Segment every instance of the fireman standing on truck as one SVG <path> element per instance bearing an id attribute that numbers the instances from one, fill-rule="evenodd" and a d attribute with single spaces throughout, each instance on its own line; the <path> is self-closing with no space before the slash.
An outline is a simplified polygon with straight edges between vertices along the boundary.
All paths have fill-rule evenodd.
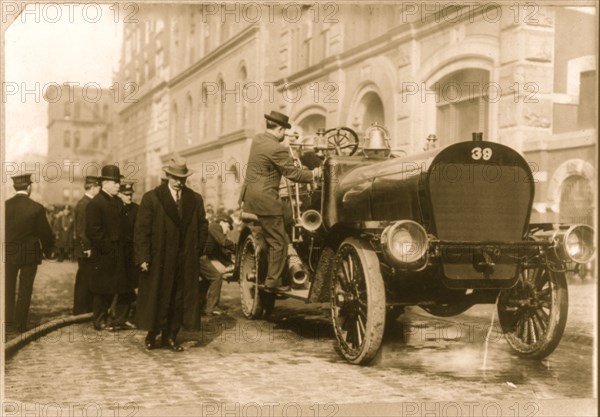
<path id="1" fill-rule="evenodd" d="M 265 291 L 288 291 L 290 287 L 284 286 L 280 279 L 284 269 L 287 256 L 288 238 L 284 225 L 284 206 L 279 194 L 280 181 L 282 176 L 296 182 L 309 183 L 316 181 L 321 175 L 321 168 L 316 168 L 312 170 L 297 167 L 287 148 L 281 144 L 285 136 L 285 130 L 291 128 L 288 116 L 273 110 L 269 115 L 265 115 L 266 123 L 266 132 L 258 134 L 253 138 L 247 165 L 247 173 L 239 201 L 242 206 L 242 210 L 256 215 L 263 230 L 266 244 L 268 248 L 268 259 L 267 276 L 265 282 Z"/>

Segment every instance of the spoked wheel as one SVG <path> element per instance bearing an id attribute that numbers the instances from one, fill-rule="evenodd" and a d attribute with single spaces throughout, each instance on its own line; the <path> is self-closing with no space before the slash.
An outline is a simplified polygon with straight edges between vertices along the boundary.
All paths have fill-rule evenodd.
<path id="1" fill-rule="evenodd" d="M 263 310 L 261 293 L 258 286 L 259 279 L 260 255 L 260 247 L 255 237 L 250 233 L 243 242 L 241 250 L 240 263 L 240 275 L 239 279 L 240 287 L 240 295 L 242 312 L 247 319 L 257 319 L 261 318 Z"/>
<path id="2" fill-rule="evenodd" d="M 332 148 L 336 153 L 336 155 L 341 155 L 350 156 L 354 154 L 358 148 L 359 141 L 358 140 L 358 136 L 354 130 L 346 127 L 340 127 L 327 130 L 325 133 L 327 140 L 328 147 Z"/>
<path id="3" fill-rule="evenodd" d="M 550 355 L 558 345 L 565 328 L 568 310 L 568 293 L 565 272 L 552 272 L 544 262 L 540 261 L 534 264 L 525 265 L 521 270 L 519 280 L 513 288 L 501 291 L 498 303 L 498 314 L 501 327 L 510 346 L 519 356 L 540 359 Z"/>
<path id="4" fill-rule="evenodd" d="M 385 290 L 377 256 L 373 250 L 358 239 L 348 238 L 342 243 L 337 252 L 332 271 L 331 311 L 335 334 L 338 341 L 338 351 L 344 359 L 353 364 L 367 364 L 374 359 L 381 345 L 385 325 L 386 311 Z"/>

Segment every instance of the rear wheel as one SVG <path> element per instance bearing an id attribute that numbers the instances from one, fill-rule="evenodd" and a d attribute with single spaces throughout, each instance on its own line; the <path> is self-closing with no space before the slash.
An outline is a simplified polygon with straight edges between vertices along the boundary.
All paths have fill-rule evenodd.
<path id="1" fill-rule="evenodd" d="M 551 271 L 546 264 L 540 261 L 536 263 L 523 266 L 520 272 L 519 280 L 513 288 L 501 291 L 498 302 L 498 310 L 499 320 L 506 339 L 513 350 L 521 357 L 542 359 L 552 353 L 559 343 L 565 328 L 568 310 L 568 293 L 565 273 Z"/>
<path id="2" fill-rule="evenodd" d="M 261 293 L 258 286 L 259 279 L 260 255 L 260 247 L 255 237 L 251 234 L 244 239 L 241 249 L 239 274 L 240 294 L 242 312 L 247 319 L 258 319 L 262 317 L 263 310 Z"/>
<path id="3" fill-rule="evenodd" d="M 339 247 L 332 270 L 331 310 L 334 329 L 338 343 L 338 351 L 342 357 L 351 363 L 364 365 L 372 361 L 380 348 L 384 330 L 386 317 L 385 289 L 376 253 L 364 243 L 354 238 L 348 238 Z"/>

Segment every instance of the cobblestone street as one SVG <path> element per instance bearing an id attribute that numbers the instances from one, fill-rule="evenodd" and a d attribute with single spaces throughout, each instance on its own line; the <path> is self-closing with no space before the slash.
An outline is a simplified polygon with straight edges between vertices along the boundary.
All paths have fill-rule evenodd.
<path id="1" fill-rule="evenodd" d="M 508 406 L 519 407 L 519 415 L 553 413 L 560 409 L 552 399 L 590 398 L 594 396 L 593 330 L 596 287 L 594 283 L 571 285 L 569 321 L 562 342 L 554 353 L 542 362 L 519 359 L 511 354 L 508 345 L 494 328 L 486 351 L 484 339 L 493 310 L 493 306 L 476 306 L 466 313 L 450 319 L 434 318 L 418 308 L 412 309 L 388 326 L 381 355 L 372 367 L 349 366 L 334 350 L 334 336 L 330 325 L 328 305 L 309 305 L 293 300 L 278 301 L 270 321 L 249 321 L 241 318 L 237 282 L 223 285 L 222 304 L 228 314 L 220 317 L 203 317 L 203 330 L 198 333 L 181 333 L 186 351 L 180 354 L 164 350 L 146 351 L 143 346 L 144 331 L 95 332 L 89 322 L 62 328 L 31 343 L 7 360 L 5 374 L 5 415 L 22 411 L 15 401 L 29 404 L 29 409 L 50 404 L 71 404 L 73 415 L 131 415 L 162 411 L 199 415 L 222 415 L 221 404 L 241 407 L 234 414 L 261 415 L 242 407 L 299 404 L 304 406 L 302 415 L 334 415 L 346 404 L 380 403 L 379 411 L 407 415 L 411 409 L 397 408 L 424 402 L 457 402 L 463 408 L 474 401 L 481 406 L 503 402 L 504 412 L 509 414 Z M 44 280 L 53 287 L 57 283 L 41 275 L 35 289 L 40 291 Z M 92 403 L 101 413 L 85 413 Z M 279 414 L 298 415 L 294 410 L 285 412 L 279 407 Z"/>

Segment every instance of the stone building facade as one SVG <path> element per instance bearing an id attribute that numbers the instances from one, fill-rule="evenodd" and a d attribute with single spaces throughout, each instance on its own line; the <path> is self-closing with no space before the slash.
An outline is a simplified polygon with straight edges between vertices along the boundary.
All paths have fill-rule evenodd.
<path id="1" fill-rule="evenodd" d="M 148 43 L 139 42 L 129 63 L 122 62 L 119 81 L 133 80 L 132 61 L 140 69 L 160 41 L 162 67 L 141 84 L 135 103 L 123 105 L 119 112 L 120 158 L 140 160 L 140 177 L 146 189 L 159 183 L 160 166 L 175 154 L 183 155 L 198 173 L 190 183 L 215 207 L 235 208 L 252 136 L 264 128 L 263 114 L 275 109 L 290 115 L 296 131 L 305 136 L 322 127 L 347 126 L 362 134 L 373 121 L 384 125 L 390 132 L 393 148 L 410 155 L 426 147 L 428 134 L 436 134 L 438 147 L 471 138 L 471 132 L 484 132 L 484 138 L 517 148 L 530 161 L 536 173 L 536 197 L 532 221 L 594 221 L 597 184 L 597 100 L 596 9 L 529 5 L 517 6 L 401 3 L 397 4 L 349 4 L 319 3 L 303 6 L 292 4 L 208 4 L 167 6 L 159 13 L 147 7 L 149 24 L 125 25 L 125 43 L 150 24 Z M 162 32 L 155 31 L 160 20 Z"/>
<path id="2" fill-rule="evenodd" d="M 44 203 L 57 206 L 69 205 L 73 206 L 84 194 L 84 175 L 99 175 L 102 165 L 113 162 L 113 111 L 114 104 L 113 91 L 109 89 L 102 89 L 96 84 L 77 85 L 64 84 L 59 88 L 47 88 L 45 99 L 48 104 L 48 153 L 45 163 L 39 171 L 43 185 L 42 190 Z"/>

